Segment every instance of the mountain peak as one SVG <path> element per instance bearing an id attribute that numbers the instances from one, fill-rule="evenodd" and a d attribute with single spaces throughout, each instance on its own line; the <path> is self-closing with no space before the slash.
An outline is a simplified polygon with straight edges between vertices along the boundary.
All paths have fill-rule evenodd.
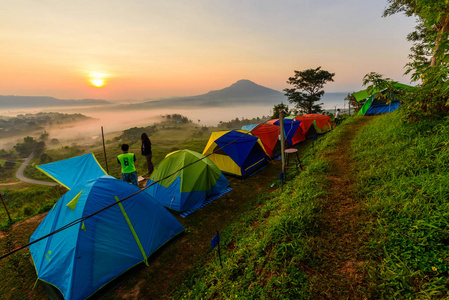
<path id="1" fill-rule="evenodd" d="M 252 97 L 257 97 L 278 96 L 283 94 L 278 91 L 268 88 L 264 87 L 253 82 L 247 79 L 241 79 L 229 86 L 220 90 L 211 91 L 204 95 L 211 96 L 218 96 L 224 98 L 231 98 Z"/>

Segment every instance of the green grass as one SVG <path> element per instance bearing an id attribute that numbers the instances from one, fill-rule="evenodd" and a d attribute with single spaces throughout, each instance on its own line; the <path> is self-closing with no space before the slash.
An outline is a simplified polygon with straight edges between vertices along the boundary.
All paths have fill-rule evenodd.
<path id="1" fill-rule="evenodd" d="M 57 186 L 56 187 L 28 186 L 19 190 L 4 189 L 2 192 L 3 197 L 13 222 L 9 221 L 8 216 L 2 204 L 0 207 L 0 230 L 6 230 L 12 223 L 29 218 L 35 215 L 49 210 L 58 199 L 67 191 L 65 188 Z"/>
<path id="2" fill-rule="evenodd" d="M 327 164 L 324 160 L 316 159 L 305 159 L 308 169 L 287 183 L 283 188 L 271 193 L 260 196 L 254 206 L 236 220 L 221 233 L 223 269 L 218 261 L 217 249 L 207 255 L 208 262 L 196 268 L 193 276 L 188 279 L 179 290 L 174 298 L 179 299 L 212 299 L 217 298 L 228 299 L 232 298 L 257 299 L 298 299 L 310 297 L 312 288 L 308 282 L 306 271 L 307 266 L 314 265 L 316 259 L 309 241 L 315 235 L 320 233 L 319 224 L 321 199 L 326 196 L 325 187 L 325 173 L 327 169 Z"/>
<path id="3" fill-rule="evenodd" d="M 320 226 L 324 220 L 323 207 L 327 200 L 329 162 L 323 157 L 335 154 L 335 146 L 346 138 L 344 127 L 354 125 L 365 117 L 357 116 L 347 119 L 332 132 L 301 149 L 302 161 L 306 169 L 282 186 L 277 179 L 279 170 L 272 165 L 245 181 L 230 180 L 234 191 L 182 221 L 187 230 L 185 234 L 154 256 L 150 268 L 141 268 L 109 298 L 118 299 L 125 294 L 132 295 L 134 290 L 154 298 L 169 297 L 176 299 L 296 299 L 311 298 L 316 295 L 309 276 L 322 263 L 315 244 L 322 232 Z M 371 283 L 365 298 L 447 298 L 449 267 L 449 119 L 408 124 L 401 123 L 399 112 L 375 118 L 358 133 L 351 145 L 359 201 L 367 220 L 360 235 L 369 235 L 370 239 L 363 249 L 357 249 L 370 258 L 365 281 Z M 202 152 L 212 129 L 203 130 L 191 123 L 180 127 L 160 128 L 150 136 L 153 143 L 154 162 L 158 163 L 169 152 L 181 149 L 189 149 Z M 20 252 L 0 265 L 3 274 L 0 278 L 5 285 L 2 291 L 8 298 L 17 296 L 17 287 L 29 287 L 36 273 L 26 265 L 27 252 Z M 24 208 L 28 198 L 47 199 L 43 191 L 18 191 L 22 196 L 17 203 L 16 218 L 23 218 L 34 213 Z M 25 224 L 23 231 L 0 241 L 2 249 L 11 249 L 26 241 L 32 231 L 26 232 Z M 116 168 L 110 173 L 117 177 L 120 173 L 115 158 L 120 152 L 118 141 L 108 142 L 108 164 Z M 216 230 L 220 230 L 222 242 L 221 246 L 223 269 L 219 263 L 217 250 L 208 251 L 210 241 Z M 131 147 L 138 157 L 137 171 L 141 174 L 145 171 L 144 159 L 140 155 L 140 141 L 131 141 Z M 103 149 L 99 147 L 92 149 L 100 162 L 104 166 Z M 43 295 L 42 288 L 38 288 L 31 296 Z M 16 268 L 24 270 L 17 279 Z M 41 210 L 49 209 L 50 201 Z"/>
<path id="4" fill-rule="evenodd" d="M 449 251 L 449 120 L 424 120 L 418 123 L 401 123 L 399 112 L 377 118 L 360 132 L 355 141 L 352 148 L 357 164 L 356 175 L 359 179 L 359 194 L 363 201 L 365 209 L 378 221 L 366 229 L 372 232 L 373 238 L 367 247 L 377 259 L 378 264 L 370 270 L 372 286 L 379 298 L 437 298 L 448 297 Z"/>

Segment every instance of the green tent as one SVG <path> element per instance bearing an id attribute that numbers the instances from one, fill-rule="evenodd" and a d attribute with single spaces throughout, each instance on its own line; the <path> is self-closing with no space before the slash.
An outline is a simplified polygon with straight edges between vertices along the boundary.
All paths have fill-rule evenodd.
<path id="1" fill-rule="evenodd" d="M 373 115 L 387 113 L 391 112 L 398 109 L 400 105 L 399 99 L 394 95 L 390 93 L 388 97 L 390 101 L 386 101 L 381 97 L 377 97 L 380 93 L 384 95 L 386 94 L 386 90 L 381 90 L 374 88 L 369 94 L 368 89 L 359 91 L 352 94 L 357 101 L 367 100 L 359 111 L 359 115 Z M 411 86 L 399 83 L 394 83 L 394 87 L 401 88 L 408 90 L 416 88 Z"/>
<path id="2" fill-rule="evenodd" d="M 156 167 L 150 178 L 147 182 L 147 187 L 145 191 L 156 199 L 162 205 L 176 211 L 181 212 L 200 208 L 206 202 L 209 197 L 222 193 L 228 187 L 228 182 L 218 167 L 208 158 L 197 152 L 189 150 L 180 150 L 168 154 Z"/>

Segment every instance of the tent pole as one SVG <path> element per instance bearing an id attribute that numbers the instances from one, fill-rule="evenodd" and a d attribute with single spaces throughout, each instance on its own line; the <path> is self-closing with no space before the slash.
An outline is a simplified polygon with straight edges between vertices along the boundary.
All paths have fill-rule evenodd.
<path id="1" fill-rule="evenodd" d="M 11 218 L 8 210 L 6 205 L 4 201 L 4 199 L 1 192 L 0 193 L 0 197 L 4 207 L 7 213 L 9 219 L 11 222 Z"/>
<path id="2" fill-rule="evenodd" d="M 103 126 L 101 126 L 102 136 L 103 147 L 105 160 L 106 168 L 107 173 L 109 174 L 108 165 L 106 153 L 105 144 L 104 137 Z"/>
<path id="3" fill-rule="evenodd" d="M 282 182 L 284 181 L 285 175 L 285 145 L 284 128 L 284 124 L 283 120 L 284 120 L 283 115 L 284 113 L 282 109 L 279 112 L 280 131 L 281 149 L 281 153 L 282 171 Z"/>

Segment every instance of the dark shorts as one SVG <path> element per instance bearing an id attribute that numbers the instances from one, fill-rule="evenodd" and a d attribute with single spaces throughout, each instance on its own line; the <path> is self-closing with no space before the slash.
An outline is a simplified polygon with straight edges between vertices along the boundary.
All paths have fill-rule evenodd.
<path id="1" fill-rule="evenodd" d="M 137 186 L 138 186 L 137 173 L 135 170 L 134 172 L 130 173 L 121 173 L 121 177 L 122 181 L 128 182 L 133 184 Z"/>

